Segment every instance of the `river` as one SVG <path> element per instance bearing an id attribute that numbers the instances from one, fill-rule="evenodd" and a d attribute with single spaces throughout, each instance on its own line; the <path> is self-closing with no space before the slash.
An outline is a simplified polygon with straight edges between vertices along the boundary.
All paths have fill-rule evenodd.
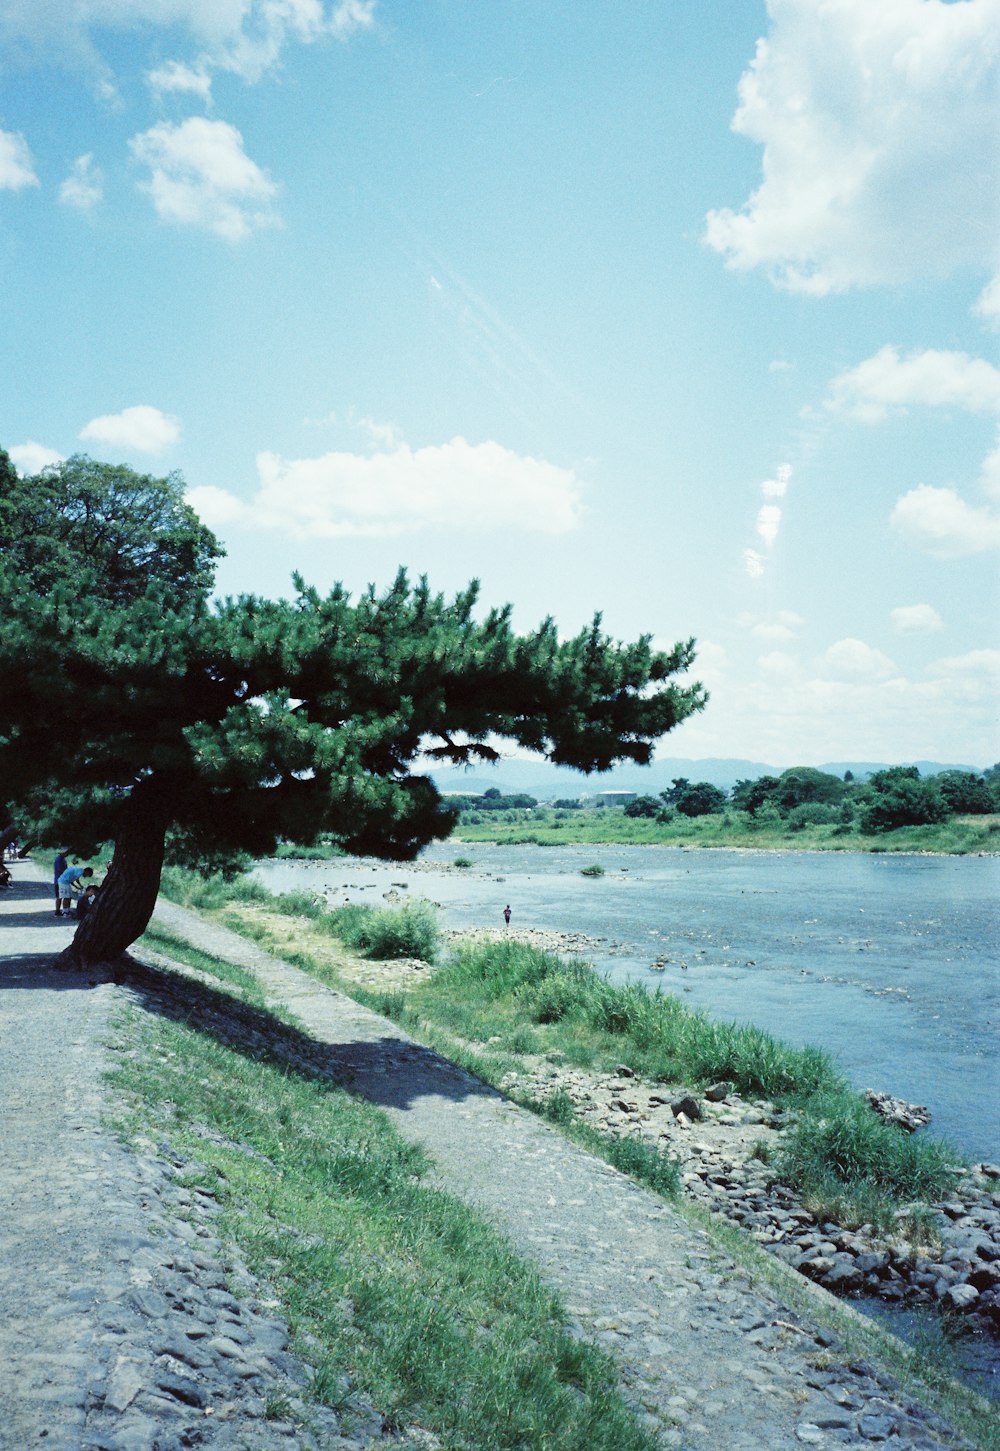
<path id="1" fill-rule="evenodd" d="M 974 1159 L 1000 1159 L 1000 1111 L 995 1036 L 1000 1007 L 999 913 L 1000 858 L 718 851 L 623 846 L 516 847 L 449 842 L 432 846 L 411 866 L 347 858 L 322 863 L 266 862 L 256 872 L 272 890 L 323 890 L 334 904 L 349 899 L 381 906 L 384 892 L 429 899 L 440 906 L 443 925 L 455 928 L 500 927 L 504 904 L 512 905 L 512 927 L 585 934 L 595 941 L 586 956 L 614 981 L 639 980 L 667 991 L 718 1018 L 752 1022 L 793 1045 L 813 1044 L 827 1048 L 856 1088 L 877 1088 L 930 1107 L 936 1131 Z M 603 867 L 604 876 L 580 875 L 591 863 Z M 465 870 L 452 865 L 460 855 L 474 864 Z"/>

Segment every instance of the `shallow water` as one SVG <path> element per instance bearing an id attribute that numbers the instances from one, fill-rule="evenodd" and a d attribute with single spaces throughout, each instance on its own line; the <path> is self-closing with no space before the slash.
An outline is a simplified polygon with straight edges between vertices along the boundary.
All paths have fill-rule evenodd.
<path id="1" fill-rule="evenodd" d="M 1000 859 L 718 851 L 622 846 L 516 847 L 451 842 L 428 848 L 417 865 L 384 864 L 350 858 L 320 863 L 267 862 L 257 871 L 272 890 L 325 889 L 333 903 L 347 899 L 380 905 L 388 890 L 440 903 L 444 925 L 457 928 L 502 927 L 502 907 L 510 902 L 514 927 L 587 934 L 597 940 L 589 958 L 615 982 L 633 978 L 664 989 L 720 1018 L 752 1022 L 791 1044 L 816 1044 L 830 1050 L 855 1087 L 874 1087 L 931 1107 L 932 1127 L 974 1159 L 1000 1157 L 996 1031 L 1000 1005 L 997 914 Z M 580 870 L 593 862 L 604 868 L 604 877 L 584 878 Z M 459 854 L 474 863 L 468 871 L 450 868 Z M 667 960 L 661 972 L 649 970 L 657 958 Z"/>

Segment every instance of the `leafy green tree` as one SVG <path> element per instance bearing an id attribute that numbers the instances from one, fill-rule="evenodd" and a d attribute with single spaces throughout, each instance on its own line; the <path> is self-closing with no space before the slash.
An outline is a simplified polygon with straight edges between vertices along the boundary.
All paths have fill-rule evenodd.
<path id="1" fill-rule="evenodd" d="M 934 782 L 922 780 L 916 767 L 893 767 L 874 773 L 867 784 L 866 797 L 858 819 L 861 830 L 866 833 L 876 834 L 893 830 L 903 826 L 930 824 L 943 820 L 949 814 L 944 801 Z"/>
<path id="2" fill-rule="evenodd" d="M 718 814 L 724 811 L 727 799 L 724 791 L 707 782 L 699 782 L 690 785 L 681 793 L 676 803 L 676 810 L 682 814 L 692 818 L 710 814 Z"/>
<path id="3" fill-rule="evenodd" d="M 933 778 L 935 785 L 940 792 L 949 812 L 955 814 L 991 814 L 995 808 L 993 795 L 987 782 L 983 777 L 972 772 L 952 770 L 939 773 Z"/>
<path id="4" fill-rule="evenodd" d="M 531 634 L 514 633 L 509 606 L 477 616 L 477 585 L 448 600 L 400 572 L 384 594 L 372 588 L 355 600 L 338 584 L 324 597 L 297 578 L 291 601 L 247 596 L 209 603 L 218 543 L 186 505 L 178 478 L 159 480 L 79 457 L 23 481 L 0 451 L 0 589 L 5 625 L 0 635 L 0 776 L 6 796 L 6 819 L 40 840 L 65 839 L 81 854 L 113 840 L 114 854 L 98 903 L 77 930 L 69 957 L 86 962 L 114 959 L 144 930 L 155 903 L 164 853 L 204 869 L 229 866 L 243 853 L 266 855 L 280 839 L 305 845 L 323 835 L 345 849 L 405 860 L 450 830 L 456 817 L 417 763 L 494 761 L 497 737 L 586 772 L 606 770 L 619 759 L 647 764 L 656 740 L 706 702 L 701 685 L 676 683 L 695 658 L 692 640 L 654 653 L 648 635 L 631 644 L 614 643 L 594 624 L 565 642 L 550 618 Z"/>
<path id="5" fill-rule="evenodd" d="M 794 767 L 783 772 L 773 793 L 773 798 L 783 814 L 803 805 L 811 803 L 838 804 L 845 794 L 845 784 L 839 777 L 812 767 Z"/>
<path id="6" fill-rule="evenodd" d="M 689 778 L 674 778 L 669 789 L 660 793 L 661 799 L 667 807 L 674 807 L 681 796 L 690 786 Z"/>
<path id="7" fill-rule="evenodd" d="M 632 819 L 653 818 L 657 817 L 662 808 L 660 799 L 649 795 L 639 795 L 624 805 L 624 815 Z"/>
<path id="8" fill-rule="evenodd" d="M 770 775 L 765 775 L 755 780 L 738 780 L 731 794 L 732 804 L 738 809 L 745 811 L 754 819 L 765 804 L 774 802 L 780 783 L 778 778 Z"/>

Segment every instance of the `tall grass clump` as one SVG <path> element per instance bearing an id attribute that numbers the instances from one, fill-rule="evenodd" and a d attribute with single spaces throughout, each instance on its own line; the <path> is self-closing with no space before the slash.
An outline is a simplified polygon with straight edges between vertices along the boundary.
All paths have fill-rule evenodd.
<path id="1" fill-rule="evenodd" d="M 184 867 L 168 866 L 163 869 L 160 886 L 163 895 L 181 905 L 200 910 L 219 910 L 229 905 L 252 902 L 271 904 L 274 897 L 263 884 L 248 875 L 228 880 L 220 873 L 201 874 Z"/>
<path id="2" fill-rule="evenodd" d="M 911 1135 L 878 1117 L 860 1097 L 846 1090 L 836 1093 L 818 1094 L 813 1098 L 780 1152 L 777 1168 L 783 1178 L 847 1220 L 873 1217 L 884 1222 L 890 1207 L 902 1200 L 932 1200 L 941 1197 L 953 1182 L 954 1151 L 939 1140 Z"/>
<path id="3" fill-rule="evenodd" d="M 440 941 L 437 914 L 433 906 L 427 901 L 411 901 L 393 909 L 376 909 L 363 906 L 347 905 L 324 913 L 322 921 L 323 928 L 366 957 L 377 959 L 416 958 L 429 963 L 435 961 Z"/>

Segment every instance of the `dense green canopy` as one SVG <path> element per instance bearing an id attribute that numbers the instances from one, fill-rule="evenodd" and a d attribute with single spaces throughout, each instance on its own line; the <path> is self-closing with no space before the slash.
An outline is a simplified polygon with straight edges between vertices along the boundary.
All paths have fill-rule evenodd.
<path id="1" fill-rule="evenodd" d="M 618 760 L 649 761 L 653 742 L 705 702 L 702 687 L 673 680 L 694 661 L 693 641 L 656 653 L 646 636 L 631 644 L 613 643 L 595 623 L 573 639 L 561 641 L 551 618 L 527 635 L 513 631 L 510 606 L 479 613 L 476 583 L 450 601 L 400 572 L 384 594 L 372 588 L 354 601 L 340 585 L 323 596 L 296 578 L 294 598 L 275 601 L 248 595 L 212 604 L 209 598 L 219 545 L 187 506 L 178 478 L 154 479 L 79 457 L 22 481 L 0 451 L 0 591 L 6 606 L 0 649 L 0 779 L 8 813 L 44 839 L 66 836 L 79 851 L 114 838 L 118 865 L 128 820 L 143 825 L 145 844 L 169 831 L 173 854 L 204 866 L 221 864 L 237 852 L 266 853 L 280 837 L 307 844 L 323 832 L 351 850 L 405 859 L 450 829 L 454 818 L 416 762 L 491 759 L 499 737 L 585 771 L 605 770 Z"/>

